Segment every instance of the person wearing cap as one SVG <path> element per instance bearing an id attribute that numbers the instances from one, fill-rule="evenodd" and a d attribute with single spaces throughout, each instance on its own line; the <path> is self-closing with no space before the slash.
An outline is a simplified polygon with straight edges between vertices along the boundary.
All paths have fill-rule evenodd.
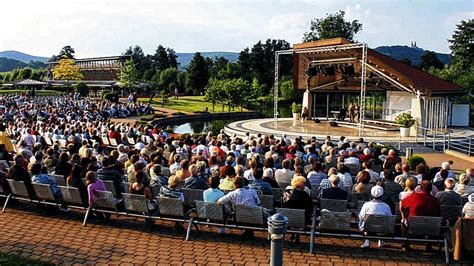
<path id="1" fill-rule="evenodd" d="M 392 215 L 389 205 L 381 201 L 384 194 L 384 189 L 380 186 L 377 185 L 371 188 L 371 195 L 373 196 L 373 200 L 365 203 L 362 207 L 359 213 L 359 229 L 364 233 L 364 227 L 365 223 L 366 215 L 372 215 L 370 214 L 379 215 Z M 361 248 L 366 248 L 370 247 L 370 242 L 367 238 L 362 245 Z M 384 241 L 380 240 L 379 239 L 378 244 L 379 248 L 385 246 Z"/>
<path id="2" fill-rule="evenodd" d="M 471 193 L 468 197 L 468 201 L 464 206 L 462 210 L 462 214 L 464 218 L 468 218 L 473 219 L 474 217 L 474 193 Z"/>

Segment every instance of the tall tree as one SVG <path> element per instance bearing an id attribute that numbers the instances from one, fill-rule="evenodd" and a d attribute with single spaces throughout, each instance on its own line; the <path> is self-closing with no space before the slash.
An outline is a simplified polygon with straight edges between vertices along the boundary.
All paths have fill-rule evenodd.
<path id="1" fill-rule="evenodd" d="M 133 46 L 131 46 L 125 51 L 124 55 L 128 55 L 132 57 L 131 58 L 136 68 L 137 72 L 137 78 L 146 79 L 145 74 L 146 71 L 151 68 L 151 63 L 152 65 L 150 58 L 146 56 L 141 47 L 137 45 Z M 153 74 L 151 74 L 151 76 L 147 79 L 149 80 Z"/>
<path id="2" fill-rule="evenodd" d="M 168 68 L 178 68 L 177 56 L 175 51 L 174 50 L 170 48 L 166 48 L 161 45 L 159 45 L 156 50 L 154 55 L 151 57 L 153 62 L 153 66 L 154 66 L 157 72 L 163 71 L 164 70 Z"/>
<path id="3" fill-rule="evenodd" d="M 326 14 L 326 18 L 316 18 L 311 21 L 310 31 L 304 33 L 303 42 L 316 41 L 316 40 L 332 38 L 338 37 L 342 37 L 352 42 L 355 34 L 362 30 L 362 24 L 357 20 L 350 21 L 346 21 L 344 17 L 346 13 L 340 9 L 338 13 L 332 14 Z"/>
<path id="4" fill-rule="evenodd" d="M 119 76 L 120 83 L 122 84 L 122 87 L 127 88 L 129 92 L 130 92 L 137 81 L 137 71 L 133 61 L 131 60 L 126 60 L 124 66 L 121 70 Z"/>
<path id="5" fill-rule="evenodd" d="M 204 89 L 208 83 L 209 77 L 209 67 L 207 63 L 205 58 L 198 52 L 196 52 L 193 57 L 189 65 L 187 70 L 188 74 L 187 81 L 187 87 L 192 90 L 194 95 L 200 95 L 203 93 Z"/>
<path id="6" fill-rule="evenodd" d="M 451 40 L 448 41 L 451 43 L 450 48 L 452 52 L 453 58 L 455 62 L 459 62 L 463 68 L 469 68 L 474 62 L 474 19 L 470 19 L 467 21 L 463 20 L 457 25 Z"/>
<path id="7" fill-rule="evenodd" d="M 177 60 L 178 57 L 174 49 L 168 48 L 166 48 L 167 56 L 168 56 L 169 66 L 171 68 L 178 68 L 179 64 Z"/>
<path id="8" fill-rule="evenodd" d="M 240 52 L 239 55 L 237 62 L 239 69 L 240 69 L 241 77 L 249 81 L 252 80 L 251 69 L 251 56 L 249 48 L 246 48 Z"/>
<path id="9" fill-rule="evenodd" d="M 444 65 L 437 57 L 436 53 L 432 51 L 425 51 L 423 55 L 421 56 L 419 65 L 417 66 L 421 69 L 425 70 L 425 71 L 432 67 L 439 69 L 441 69 L 445 66 Z"/>
<path id="10" fill-rule="evenodd" d="M 74 59 L 75 57 L 75 50 L 70 46 L 68 45 L 63 47 L 58 55 L 53 55 L 48 61 L 53 62 L 60 61 L 58 60 L 65 59 Z"/>

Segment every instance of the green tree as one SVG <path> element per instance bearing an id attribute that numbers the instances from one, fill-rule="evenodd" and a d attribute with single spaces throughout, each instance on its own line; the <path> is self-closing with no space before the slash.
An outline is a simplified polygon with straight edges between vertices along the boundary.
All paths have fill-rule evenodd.
<path id="1" fill-rule="evenodd" d="M 189 65 L 187 70 L 188 74 L 187 81 L 187 87 L 192 90 L 193 95 L 201 95 L 208 82 L 209 78 L 209 67 L 204 57 L 198 52 L 196 52 L 193 57 Z"/>
<path id="2" fill-rule="evenodd" d="M 126 60 L 124 66 L 120 71 L 119 75 L 119 79 L 122 86 L 126 88 L 130 91 L 131 91 L 137 81 L 137 71 L 135 66 L 132 60 Z"/>
<path id="3" fill-rule="evenodd" d="M 442 69 L 444 66 L 444 65 L 437 57 L 436 53 L 432 51 L 425 51 L 423 55 L 422 55 L 420 59 L 420 63 L 418 64 L 418 68 L 422 69 L 426 71 L 430 68 L 433 67 L 438 69 Z"/>
<path id="4" fill-rule="evenodd" d="M 21 69 L 21 70 L 19 74 L 19 79 L 29 79 L 31 77 L 32 73 L 32 69 L 30 68 L 25 68 Z"/>
<path id="5" fill-rule="evenodd" d="M 362 24 L 357 20 L 350 21 L 346 21 L 344 17 L 346 12 L 339 10 L 340 11 L 334 14 L 326 14 L 326 18 L 316 18 L 311 21 L 310 31 L 304 33 L 303 42 L 316 41 L 316 40 L 334 38 L 338 37 L 342 37 L 350 41 L 354 41 L 354 35 L 355 35 L 362 30 Z"/>
<path id="6" fill-rule="evenodd" d="M 75 87 L 75 92 L 79 93 L 82 97 L 84 97 L 88 96 L 89 92 L 89 88 L 86 84 L 82 82 L 78 82 Z"/>
<path id="7" fill-rule="evenodd" d="M 462 20 L 458 25 L 452 36 L 452 39 L 448 41 L 451 43 L 450 47 L 454 61 L 460 63 L 461 67 L 469 69 L 474 61 L 474 19 L 470 19 L 467 21 Z"/>
<path id="8" fill-rule="evenodd" d="M 74 59 L 61 59 L 58 64 L 54 67 L 53 72 L 53 78 L 56 80 L 64 80 L 68 81 L 75 80 L 82 80 L 83 76 L 76 64 Z"/>
<path id="9" fill-rule="evenodd" d="M 227 59 L 221 56 L 222 57 L 216 57 L 211 61 L 210 70 L 210 76 L 214 78 L 218 77 L 219 76 L 219 72 L 227 68 L 227 64 L 230 62 Z"/>
<path id="10" fill-rule="evenodd" d="M 71 46 L 67 45 L 62 48 L 58 55 L 53 55 L 49 60 L 49 61 L 54 62 L 58 61 L 62 59 L 74 59 L 75 57 L 75 51 Z"/>
<path id="11" fill-rule="evenodd" d="M 137 72 L 137 79 L 141 79 L 150 80 L 145 77 L 145 75 L 146 71 L 152 68 L 152 64 L 151 59 L 147 56 L 145 54 L 140 46 L 136 45 L 135 46 L 131 46 L 125 51 L 124 55 L 128 55 L 132 57 L 131 58 L 136 68 Z M 154 75 L 152 73 L 152 75 L 148 77 L 150 78 Z"/>
<path id="12" fill-rule="evenodd" d="M 215 109 L 215 104 L 221 102 L 223 99 L 223 90 L 222 85 L 223 81 L 222 80 L 218 80 L 214 78 L 211 78 L 209 82 L 208 86 L 205 92 L 205 101 L 211 102 L 212 104 L 212 110 L 214 113 Z"/>
<path id="13" fill-rule="evenodd" d="M 168 93 L 174 90 L 178 81 L 178 73 L 179 73 L 178 69 L 174 68 L 168 68 L 160 72 L 158 83 L 161 89 L 164 90 Z"/>

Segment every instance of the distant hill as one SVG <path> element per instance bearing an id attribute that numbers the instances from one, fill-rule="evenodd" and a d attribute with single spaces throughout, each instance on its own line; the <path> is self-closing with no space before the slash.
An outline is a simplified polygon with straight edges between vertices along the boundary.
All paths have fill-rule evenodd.
<path id="1" fill-rule="evenodd" d="M 22 52 L 11 50 L 7 50 L 9 51 L 4 51 L 0 52 L 0 57 L 4 57 L 17 60 L 22 62 L 27 63 L 31 61 L 39 61 L 45 63 L 47 63 L 48 59 L 47 57 L 36 56 L 30 55 Z"/>
<path id="2" fill-rule="evenodd" d="M 35 69 L 40 68 L 45 68 L 47 65 L 45 63 L 38 61 L 30 61 L 27 63 L 14 59 L 4 57 L 0 57 L 0 72 L 6 72 L 11 71 L 17 68 L 19 68 L 30 67 Z"/>
<path id="3" fill-rule="evenodd" d="M 419 63 L 421 57 L 425 51 L 429 51 L 421 48 L 415 47 L 403 46 L 397 45 L 392 46 L 380 46 L 374 49 L 374 50 L 398 60 L 406 58 L 410 59 L 413 66 Z M 450 54 L 436 53 L 439 60 L 445 64 L 448 64 L 450 61 Z"/>
<path id="4" fill-rule="evenodd" d="M 201 56 L 210 58 L 214 59 L 216 57 L 221 57 L 221 56 L 225 58 L 231 62 L 237 62 L 238 57 L 240 53 L 230 52 L 201 52 Z M 183 69 L 187 67 L 191 61 L 194 55 L 194 53 L 177 53 L 178 58 L 177 59 L 178 63 L 180 64 L 179 68 Z"/>

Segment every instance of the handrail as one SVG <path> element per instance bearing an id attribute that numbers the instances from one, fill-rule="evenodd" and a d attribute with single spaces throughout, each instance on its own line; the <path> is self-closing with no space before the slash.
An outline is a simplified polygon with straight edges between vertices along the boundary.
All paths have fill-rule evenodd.
<path id="1" fill-rule="evenodd" d="M 445 151 L 448 150 L 453 150 L 465 154 L 469 156 L 474 156 L 474 145 L 473 136 L 466 136 L 464 137 L 460 136 L 452 137 L 449 131 L 445 132 L 420 126 L 415 126 L 416 133 L 415 136 L 415 143 L 419 143 L 418 139 L 419 140 L 421 137 L 423 146 L 428 146 L 435 150 Z"/>

